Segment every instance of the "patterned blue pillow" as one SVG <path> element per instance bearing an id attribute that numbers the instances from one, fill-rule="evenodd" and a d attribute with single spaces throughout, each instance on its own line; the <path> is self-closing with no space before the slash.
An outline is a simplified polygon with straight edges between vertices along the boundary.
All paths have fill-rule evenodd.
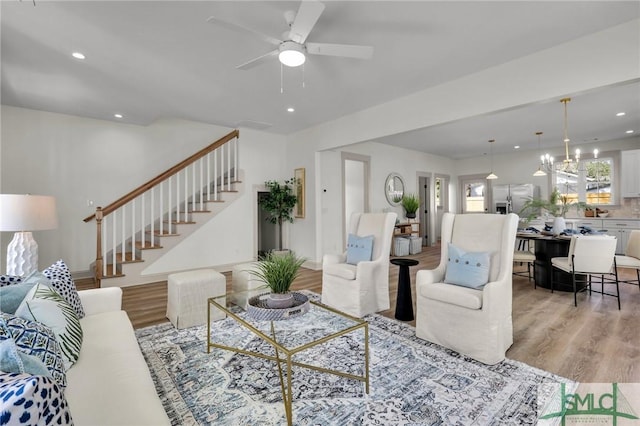
<path id="1" fill-rule="evenodd" d="M 490 266 L 490 254 L 485 252 L 466 252 L 450 243 L 448 245 L 448 258 L 444 282 L 476 289 L 480 289 L 488 282 Z"/>
<path id="2" fill-rule="evenodd" d="M 42 361 L 58 384 L 64 388 L 66 385 L 66 379 L 63 359 L 60 346 L 56 339 L 53 331 L 48 327 L 36 322 L 23 319 L 14 315 L 0 312 L 0 340 L 13 339 L 19 350 L 27 354 L 36 356 Z"/>
<path id="3" fill-rule="evenodd" d="M 2 287 L 18 283 L 22 281 L 22 278 L 18 276 L 8 275 L 0 275 L 0 287 Z"/>
<path id="4" fill-rule="evenodd" d="M 362 261 L 370 261 L 372 256 L 372 252 L 374 236 L 372 235 L 361 237 L 352 234 L 348 234 L 347 253 L 347 258 L 346 263 L 355 265 Z"/>
<path id="5" fill-rule="evenodd" d="M 49 377 L 28 374 L 0 373 L 0 424 L 51 425 L 57 424 L 66 425 L 73 424 L 67 401 L 62 390 L 54 380 Z"/>
<path id="6" fill-rule="evenodd" d="M 51 375 L 45 366 L 36 356 L 30 355 L 18 350 L 16 345 L 13 339 L 7 339 L 5 340 L 0 340 L 0 371 L 11 373 L 26 373 L 36 375 L 41 375 L 51 377 Z M 1 419 L 0 424 L 2 424 Z"/>
<path id="7" fill-rule="evenodd" d="M 63 260 L 59 260 L 49 267 L 42 271 L 42 274 L 48 278 L 51 282 L 50 286 L 70 304 L 76 312 L 80 319 L 84 317 L 85 313 L 82 305 L 74 282 L 67 266 Z"/>

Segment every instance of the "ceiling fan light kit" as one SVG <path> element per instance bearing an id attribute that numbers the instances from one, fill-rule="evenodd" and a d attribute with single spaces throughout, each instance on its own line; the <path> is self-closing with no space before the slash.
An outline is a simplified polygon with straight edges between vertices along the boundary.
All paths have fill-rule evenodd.
<path id="1" fill-rule="evenodd" d="M 285 41 L 280 45 L 279 49 L 280 51 L 278 57 L 281 63 L 286 66 L 293 67 L 297 67 L 304 64 L 306 60 L 305 51 L 304 46 L 292 41 Z"/>

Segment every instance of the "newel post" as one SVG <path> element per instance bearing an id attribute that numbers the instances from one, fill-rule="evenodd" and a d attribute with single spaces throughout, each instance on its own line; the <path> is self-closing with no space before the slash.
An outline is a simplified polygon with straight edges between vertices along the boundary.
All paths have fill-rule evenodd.
<path id="1" fill-rule="evenodd" d="M 98 287 L 101 287 L 101 280 L 103 272 L 102 240 L 102 222 L 103 216 L 102 207 L 97 207 L 95 215 L 97 227 L 97 245 L 96 250 L 95 273 L 95 281 Z"/>

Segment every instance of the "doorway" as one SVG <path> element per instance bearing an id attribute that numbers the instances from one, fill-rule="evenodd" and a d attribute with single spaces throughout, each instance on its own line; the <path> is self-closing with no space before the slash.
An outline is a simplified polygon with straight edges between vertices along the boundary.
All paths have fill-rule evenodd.
<path id="1" fill-rule="evenodd" d="M 369 167 L 370 157 L 361 155 L 342 152 L 343 199 L 343 247 L 346 246 L 346 236 L 350 218 L 353 213 L 360 212 L 364 213 L 369 211 Z"/>
<path id="2" fill-rule="evenodd" d="M 257 236 L 257 241 L 258 257 L 262 257 L 268 252 L 272 250 L 277 250 L 278 246 L 277 245 L 278 232 L 277 225 L 270 222 L 266 219 L 270 216 L 264 209 L 261 202 L 270 193 L 266 191 L 259 191 L 257 194 L 257 225 L 258 229 Z"/>
<path id="3" fill-rule="evenodd" d="M 461 209 L 462 213 L 484 213 L 488 211 L 488 190 L 486 176 L 484 175 L 468 175 L 459 177 L 461 204 L 462 208 Z"/>
<path id="4" fill-rule="evenodd" d="M 449 183 L 450 177 L 447 175 L 436 174 L 434 180 L 435 227 L 434 232 L 434 242 L 438 242 L 441 241 L 441 226 L 443 214 L 449 211 Z"/>

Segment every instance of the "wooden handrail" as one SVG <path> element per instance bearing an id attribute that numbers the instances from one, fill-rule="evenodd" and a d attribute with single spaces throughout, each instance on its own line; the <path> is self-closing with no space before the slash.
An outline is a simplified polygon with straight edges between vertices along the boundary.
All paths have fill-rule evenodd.
<path id="1" fill-rule="evenodd" d="M 163 181 L 174 175 L 196 161 L 234 138 L 239 138 L 239 130 L 236 129 L 208 146 L 204 148 L 142 185 L 105 207 L 101 208 L 102 216 L 106 216 L 116 210 Z M 96 218 L 95 213 L 84 219 L 84 222 L 88 222 Z"/>

